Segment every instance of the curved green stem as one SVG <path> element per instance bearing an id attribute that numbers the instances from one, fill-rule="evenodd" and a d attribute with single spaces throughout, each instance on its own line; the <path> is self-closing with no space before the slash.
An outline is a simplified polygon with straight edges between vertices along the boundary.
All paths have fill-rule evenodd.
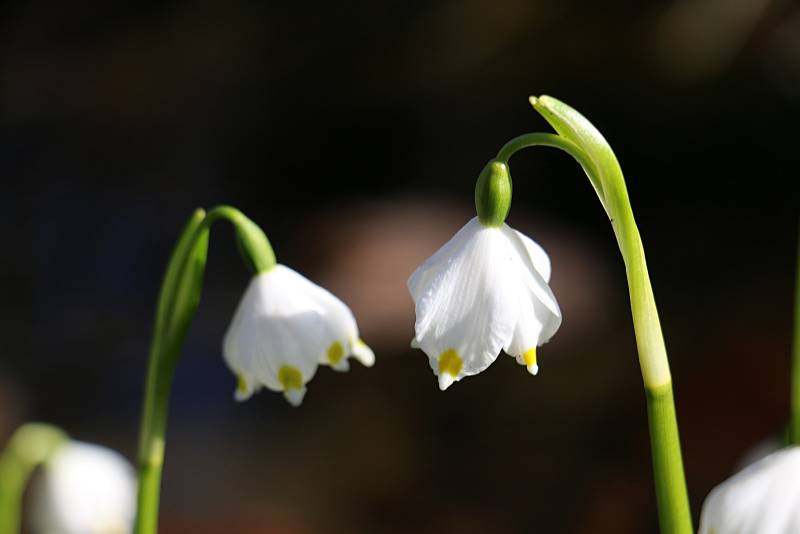
<path id="1" fill-rule="evenodd" d="M 611 199 L 614 210 L 608 214 L 615 231 L 626 268 L 636 337 L 641 368 L 645 385 L 650 388 L 658 388 L 670 382 L 671 378 L 667 356 L 646 264 L 641 240 L 623 182 L 621 189 L 613 188 L 624 194 Z M 525 148 L 536 146 L 546 146 L 558 148 L 570 154 L 584 169 L 592 184 L 596 184 L 597 190 L 601 195 L 605 185 L 594 169 L 594 164 L 587 154 L 573 142 L 558 135 L 543 133 L 532 133 L 523 135 L 513 139 L 501 148 L 496 159 L 506 164 L 513 154 Z"/>
<path id="2" fill-rule="evenodd" d="M 498 153 L 497 159 L 504 163 L 522 148 L 540 145 L 558 148 L 570 154 L 584 169 L 610 219 L 625 266 L 639 361 L 646 395 L 655 484 L 660 526 L 663 534 L 691 534 L 693 530 L 682 459 L 669 364 L 640 235 L 636 224 L 622 173 L 617 160 L 604 138 L 583 116 L 568 106 L 550 97 L 531 98 L 532 105 L 560 134 L 536 133 L 523 135 L 509 141 Z"/>
<path id="3" fill-rule="evenodd" d="M 0 457 L 0 534 L 19 534 L 21 526 L 21 518 L 22 502 L 26 486 L 35 468 L 40 465 L 46 463 L 53 454 L 69 437 L 57 427 L 41 423 L 28 423 L 18 428 L 10 439 L 3 453 Z"/>
<path id="4" fill-rule="evenodd" d="M 605 203 L 602 194 L 602 185 L 595 173 L 588 170 L 592 167 L 592 163 L 576 144 L 564 137 L 555 134 L 538 132 L 525 134 L 512 139 L 501 148 L 498 153 L 496 159 L 507 164 L 511 157 L 517 152 L 525 148 L 536 146 L 545 146 L 558 148 L 572 155 L 586 171 L 587 175 L 601 200 L 605 209 Z"/>
<path id="5" fill-rule="evenodd" d="M 190 325 L 200 301 L 206 261 L 210 226 L 218 220 L 225 219 L 233 224 L 241 251 L 246 263 L 256 273 L 269 271 L 275 264 L 275 255 L 263 231 L 238 210 L 229 206 L 219 206 L 206 213 L 200 209 L 196 210 L 185 227 L 169 261 L 159 296 L 153 337 L 150 348 L 140 431 L 138 461 L 139 465 L 139 478 L 135 532 L 139 534 L 154 534 L 157 530 L 159 496 L 165 445 L 165 436 L 170 392 L 178 360 Z"/>
<path id="6" fill-rule="evenodd" d="M 798 244 L 798 258 L 796 266 L 795 300 L 794 307 L 794 319 L 792 357 L 792 381 L 791 404 L 791 432 L 790 439 L 792 444 L 800 447 L 800 238 Z"/>

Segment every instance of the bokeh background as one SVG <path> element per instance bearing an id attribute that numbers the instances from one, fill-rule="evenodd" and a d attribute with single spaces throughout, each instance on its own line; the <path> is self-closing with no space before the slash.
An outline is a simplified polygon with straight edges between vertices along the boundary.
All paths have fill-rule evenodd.
<path id="1" fill-rule="evenodd" d="M 162 533 L 402 533 L 628 533 L 657 532 L 646 419 L 622 264 L 608 222 L 581 170 L 565 154 L 549 149 L 528 150 L 512 160 L 515 195 L 509 223 L 534 237 L 549 251 L 554 267 L 552 286 L 563 307 L 562 331 L 540 351 L 540 375 L 532 378 L 505 355 L 482 374 L 440 393 L 423 353 L 409 349 L 414 311 L 404 283 L 411 271 L 472 216 L 473 180 L 502 144 L 520 133 L 550 129 L 527 104 L 528 94 L 552 94 L 586 114 L 610 140 L 624 169 L 644 243 L 672 363 L 688 480 L 695 517 L 708 490 L 730 473 L 748 449 L 782 430 L 788 415 L 792 295 L 797 248 L 800 93 L 800 5 L 786 0 L 703 0 L 588 2 L 573 0 L 469 0 L 432 2 L 4 2 L 0 10 L 0 171 L 3 183 L 0 336 L 0 443 L 23 421 L 42 420 L 60 425 L 76 438 L 114 447 L 133 460 L 147 353 L 159 280 L 178 232 L 194 207 L 233 203 L 266 229 L 280 260 L 331 289 L 351 306 L 378 358 L 375 367 L 342 374 L 321 368 L 302 407 L 294 410 L 277 394 L 264 392 L 242 405 L 232 400 L 235 381 L 221 360 L 221 339 L 248 280 L 228 226 L 213 231 L 204 296 L 179 367 L 172 400 L 162 504 Z"/>

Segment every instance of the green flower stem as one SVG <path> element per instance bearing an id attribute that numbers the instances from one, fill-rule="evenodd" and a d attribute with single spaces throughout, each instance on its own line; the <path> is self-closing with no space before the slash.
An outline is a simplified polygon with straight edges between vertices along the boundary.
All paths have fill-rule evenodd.
<path id="1" fill-rule="evenodd" d="M 161 475 L 163 466 L 169 397 L 178 360 L 190 325 L 200 301 L 211 225 L 218 220 L 225 219 L 233 224 L 244 260 L 255 273 L 269 271 L 276 263 L 274 253 L 263 231 L 238 210 L 228 206 L 219 206 L 206 213 L 199 209 L 193 214 L 180 237 L 169 261 L 158 299 L 153 337 L 149 356 L 140 433 L 138 461 L 139 465 L 139 478 L 135 532 L 139 534 L 155 534 L 157 530 Z"/>
<path id="2" fill-rule="evenodd" d="M 647 403 L 656 495 L 662 534 L 691 534 L 693 530 L 680 446 L 669 365 L 640 235 L 633 214 L 623 176 L 616 158 L 602 135 L 583 117 L 570 107 L 550 97 L 531 98 L 533 106 L 560 134 L 534 133 L 515 138 L 501 148 L 496 159 L 505 164 L 515 152 L 527 147 L 540 145 L 558 148 L 573 156 L 585 171 L 610 219 L 625 264 L 636 340 Z"/>
<path id="3" fill-rule="evenodd" d="M 792 382 L 791 405 L 791 434 L 790 439 L 792 444 L 800 447 L 800 240 L 798 246 L 798 254 L 795 290 L 794 329 L 793 336 L 792 359 Z"/>
<path id="4" fill-rule="evenodd" d="M 47 462 L 56 450 L 68 440 L 68 436 L 59 429 L 53 426 L 41 423 L 27 423 L 16 430 L 10 439 L 3 453 L 0 457 L 0 534 L 19 534 L 21 526 L 21 518 L 22 502 L 25 490 L 30 477 L 36 467 Z"/>

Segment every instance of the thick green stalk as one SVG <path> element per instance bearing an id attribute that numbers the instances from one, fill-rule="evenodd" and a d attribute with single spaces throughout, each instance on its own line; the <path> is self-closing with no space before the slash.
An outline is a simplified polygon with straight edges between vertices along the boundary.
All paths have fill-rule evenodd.
<path id="1" fill-rule="evenodd" d="M 527 134 L 511 140 L 498 153 L 497 160 L 504 164 L 517 151 L 526 147 L 540 145 L 555 147 L 565 151 L 575 158 L 587 174 L 612 224 L 626 269 L 637 348 L 647 401 L 655 486 L 661 532 L 665 534 L 691 534 L 693 530 L 680 446 L 669 364 L 639 232 L 635 222 L 623 176 L 617 160 L 604 138 L 584 117 L 568 106 L 550 97 L 530 98 L 534 108 L 555 128 L 559 135 L 540 133 Z"/>
<path id="2" fill-rule="evenodd" d="M 796 267 L 795 297 L 792 360 L 791 423 L 791 434 L 790 438 L 793 445 L 800 446 L 800 240 L 798 246 L 798 258 Z"/>
<path id="3" fill-rule="evenodd" d="M 210 210 L 207 216 L 203 210 L 195 211 L 186 226 L 171 256 L 160 291 L 147 371 L 139 445 L 139 478 L 135 534 L 155 534 L 157 530 L 161 476 L 164 458 L 166 429 L 169 399 L 174 375 L 187 332 L 200 301 L 207 254 L 210 227 L 217 220 L 226 219 L 234 225 L 240 249 L 247 265 L 256 273 L 270 270 L 275 264 L 275 256 L 267 239 L 261 229 L 236 209 L 228 206 L 221 206 Z"/>
<path id="4" fill-rule="evenodd" d="M 693 530 L 686 486 L 682 464 L 682 457 L 678 434 L 678 427 L 671 383 L 662 388 L 646 388 L 647 406 L 652 459 L 655 478 L 657 503 L 659 514 L 660 529 L 662 533 L 671 533 L 692 534 Z"/>
<path id="5" fill-rule="evenodd" d="M 22 502 L 26 487 L 31 475 L 36 467 L 47 462 L 53 454 L 68 438 L 66 434 L 59 429 L 50 425 L 39 423 L 28 423 L 18 428 L 10 439 L 3 453 L 0 457 L 0 534 L 19 534 L 21 527 L 21 520 Z"/>

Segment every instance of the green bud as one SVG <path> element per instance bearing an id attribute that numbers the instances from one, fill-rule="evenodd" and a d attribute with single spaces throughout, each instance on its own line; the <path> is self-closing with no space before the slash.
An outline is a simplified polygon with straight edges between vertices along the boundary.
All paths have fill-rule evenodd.
<path id="1" fill-rule="evenodd" d="M 509 212 L 512 196 L 512 184 L 509 170 L 506 164 L 497 160 L 490 160 L 481 172 L 476 183 L 475 194 L 475 205 L 480 222 L 485 226 L 495 227 L 503 224 Z"/>

